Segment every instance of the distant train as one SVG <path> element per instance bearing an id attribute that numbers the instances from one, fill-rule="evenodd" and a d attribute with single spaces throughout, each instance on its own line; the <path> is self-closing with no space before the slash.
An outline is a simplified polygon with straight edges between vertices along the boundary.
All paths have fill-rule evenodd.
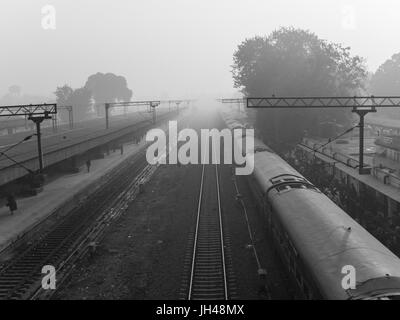
<path id="1" fill-rule="evenodd" d="M 254 159 L 255 165 L 250 184 L 268 223 L 269 231 L 277 251 L 297 287 L 298 297 L 302 299 L 332 299 L 336 300 L 357 299 L 389 299 L 400 300 L 400 259 L 369 233 L 311 183 L 262 142 L 255 138 Z M 250 126 L 235 119 L 234 114 L 220 112 L 229 129 Z M 355 288 L 350 276 L 354 276 Z M 252 150 L 246 150 L 248 155 Z"/>

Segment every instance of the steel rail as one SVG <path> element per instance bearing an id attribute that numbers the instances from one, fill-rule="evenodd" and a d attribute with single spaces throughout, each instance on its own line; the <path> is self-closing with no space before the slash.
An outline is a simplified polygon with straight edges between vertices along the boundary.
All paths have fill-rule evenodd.
<path id="1" fill-rule="evenodd" d="M 224 290 L 225 300 L 228 300 L 228 292 L 227 277 L 226 273 L 225 252 L 224 238 L 223 227 L 222 216 L 221 201 L 220 194 L 219 179 L 218 164 L 216 164 L 215 167 L 216 179 L 217 191 L 218 207 L 218 211 L 220 227 L 220 232 L 221 250 L 222 262 L 223 266 Z"/>
<path id="2" fill-rule="evenodd" d="M 200 184 L 199 197 L 197 209 L 196 225 L 194 241 L 193 248 L 192 262 L 190 280 L 188 298 L 188 300 L 191 300 L 192 294 L 194 276 L 194 272 L 196 256 L 196 251 L 198 235 L 201 206 L 203 194 L 204 176 L 205 166 L 203 163 L 202 167 L 201 182 Z"/>

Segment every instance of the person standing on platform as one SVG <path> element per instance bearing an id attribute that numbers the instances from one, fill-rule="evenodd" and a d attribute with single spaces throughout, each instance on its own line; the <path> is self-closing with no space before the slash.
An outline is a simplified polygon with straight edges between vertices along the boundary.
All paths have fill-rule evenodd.
<path id="1" fill-rule="evenodd" d="M 17 204 L 15 198 L 11 193 L 9 196 L 8 194 L 6 206 L 8 206 L 10 210 L 11 214 L 12 216 L 14 212 L 15 211 L 17 210 Z"/>
<path id="2" fill-rule="evenodd" d="M 87 171 L 89 174 L 91 165 L 91 161 L 89 158 L 86 162 Z"/>

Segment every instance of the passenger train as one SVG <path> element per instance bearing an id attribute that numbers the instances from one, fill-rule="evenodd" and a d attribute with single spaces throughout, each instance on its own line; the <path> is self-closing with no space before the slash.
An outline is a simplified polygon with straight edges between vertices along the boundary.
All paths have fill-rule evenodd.
<path id="1" fill-rule="evenodd" d="M 265 216 L 271 238 L 278 253 L 297 287 L 298 299 L 327 299 L 340 300 L 377 299 L 400 300 L 400 259 L 355 221 L 304 177 L 262 142 L 255 137 L 254 148 L 254 171 L 250 178 L 255 197 Z M 234 114 L 221 111 L 221 115 L 229 129 L 250 127 L 237 119 Z M 253 150 L 246 150 L 247 156 L 252 156 Z M 353 283 L 350 276 L 354 276 Z"/>

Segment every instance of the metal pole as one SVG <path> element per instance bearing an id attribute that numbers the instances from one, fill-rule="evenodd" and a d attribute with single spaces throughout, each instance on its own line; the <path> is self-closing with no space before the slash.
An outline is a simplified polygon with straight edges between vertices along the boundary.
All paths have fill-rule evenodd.
<path id="1" fill-rule="evenodd" d="M 359 144 L 359 173 L 360 175 L 363 174 L 364 162 L 364 118 L 365 114 L 363 113 L 359 113 L 360 118 L 359 127 L 359 139 L 360 137 Z"/>
<path id="2" fill-rule="evenodd" d="M 52 127 L 54 133 L 55 131 L 55 120 L 53 117 L 52 119 L 51 123 L 52 121 Z"/>
<path id="3" fill-rule="evenodd" d="M 73 129 L 73 111 L 72 107 L 68 109 L 69 113 L 69 121 L 70 129 Z"/>
<path id="4" fill-rule="evenodd" d="M 108 108 L 109 110 L 109 105 L 107 102 L 105 105 L 105 111 L 106 125 L 106 129 L 110 128 L 109 127 L 109 116 L 108 111 L 109 113 Z"/>
<path id="5" fill-rule="evenodd" d="M 52 118 L 52 126 L 53 132 L 56 132 L 57 131 L 56 128 L 55 118 Z"/>
<path id="6" fill-rule="evenodd" d="M 42 119 L 36 119 L 32 121 L 34 121 L 36 125 L 37 142 L 38 150 L 39 168 L 39 172 L 40 174 L 43 170 L 43 158 L 41 140 L 41 125 Z"/>
<path id="7" fill-rule="evenodd" d="M 376 112 L 376 110 L 374 106 L 373 105 L 372 109 L 362 110 L 357 110 L 355 107 L 352 111 L 358 114 L 360 118 L 359 125 L 359 174 L 361 175 L 370 173 L 364 168 L 364 118 L 367 113 L 372 112 Z"/>

